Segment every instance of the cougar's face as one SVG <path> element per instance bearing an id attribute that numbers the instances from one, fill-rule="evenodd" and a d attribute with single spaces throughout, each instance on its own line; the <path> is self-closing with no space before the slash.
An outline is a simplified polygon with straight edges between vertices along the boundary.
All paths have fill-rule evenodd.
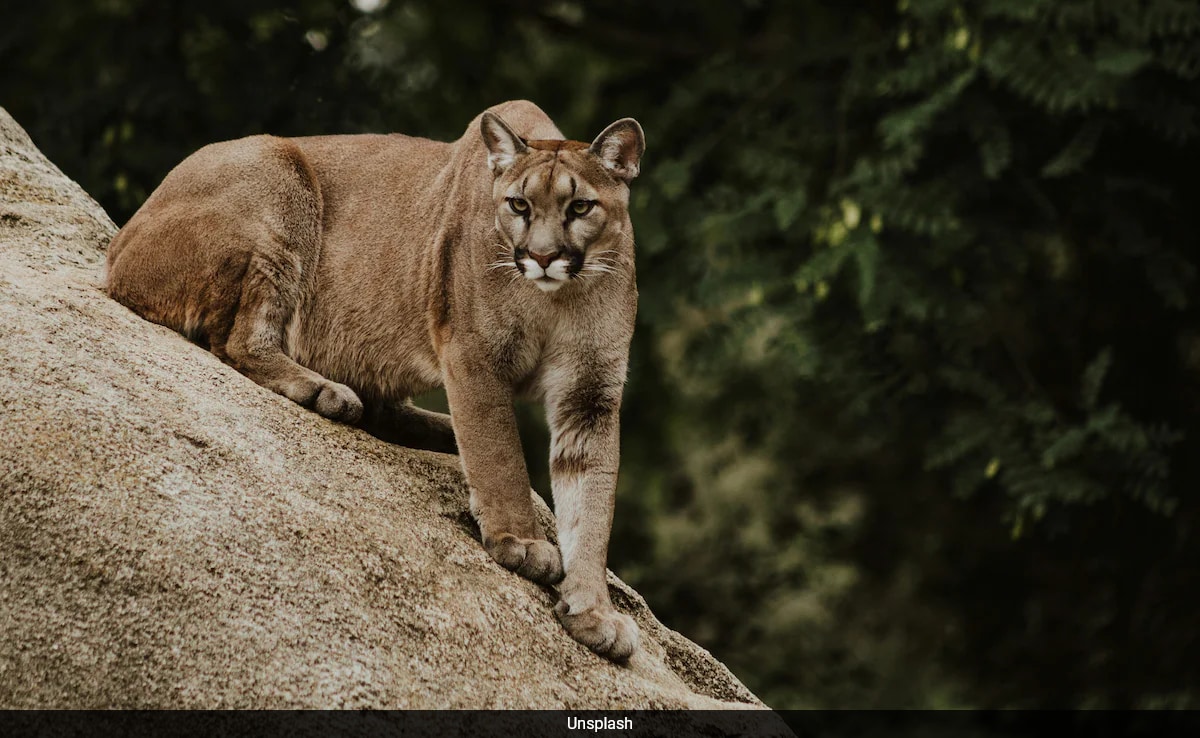
<path id="1" fill-rule="evenodd" d="M 612 254 L 593 247 L 605 232 L 610 222 L 620 223 L 626 207 L 625 203 L 589 183 L 586 177 L 567 158 L 581 158 L 579 153 L 538 152 L 529 155 L 529 166 L 503 188 L 497 201 L 496 224 L 510 250 L 514 268 L 543 291 L 555 291 L 572 279 L 608 271 L 613 260 L 603 258 Z"/>
<path id="2" fill-rule="evenodd" d="M 628 179 L 622 178 L 631 162 L 613 159 L 621 155 L 618 144 L 610 141 L 608 149 L 575 141 L 524 141 L 511 132 L 497 117 L 491 116 L 503 129 L 489 129 L 485 113 L 484 138 L 491 152 L 489 160 L 496 175 L 493 192 L 496 209 L 496 226 L 506 246 L 492 269 L 511 269 L 543 291 L 552 292 L 575 280 L 597 277 L 615 270 L 620 250 L 633 242 L 623 231 L 628 209 Z M 621 132 L 641 157 L 641 129 L 628 118 Z M 615 164 L 626 166 L 618 172 Z"/>

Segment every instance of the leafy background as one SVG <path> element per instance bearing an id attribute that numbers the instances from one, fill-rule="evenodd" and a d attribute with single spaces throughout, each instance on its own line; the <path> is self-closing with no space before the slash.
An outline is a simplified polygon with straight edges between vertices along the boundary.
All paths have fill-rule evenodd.
<path id="1" fill-rule="evenodd" d="M 1196 447 L 1200 385 L 1195 172 L 1200 161 L 1200 5 L 1193 0 L 985 0 L 640 2 L 236 0 L 165 2 L 158 0 L 5 0 L 0 27 L 0 102 L 28 129 L 43 151 L 123 222 L 177 161 L 206 142 L 262 132 L 284 135 L 391 130 L 454 139 L 480 109 L 505 99 L 535 99 L 570 137 L 589 139 L 615 117 L 637 116 L 648 134 L 648 153 L 633 189 L 641 304 L 623 420 L 623 465 L 610 565 L 644 593 L 663 621 L 709 648 L 774 707 L 1151 707 L 1200 705 L 1200 506 Z M 534 407 L 521 410 L 531 469 L 545 490 L 545 429 Z"/>

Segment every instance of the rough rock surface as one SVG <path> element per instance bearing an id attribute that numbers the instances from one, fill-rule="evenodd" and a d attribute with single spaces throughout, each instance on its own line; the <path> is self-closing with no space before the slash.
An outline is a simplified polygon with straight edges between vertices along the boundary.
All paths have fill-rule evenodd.
<path id="1" fill-rule="evenodd" d="M 0 108 L 0 634 L 0 708 L 676 708 L 761 707 L 761 703 L 709 653 L 657 622 L 638 593 L 611 576 L 612 599 L 643 628 L 643 649 L 624 667 L 594 656 L 564 633 L 551 612 L 553 593 L 500 569 L 479 547 L 457 458 L 392 446 L 310 412 L 254 384 L 169 329 L 149 324 L 102 294 L 103 249 L 116 229 L 101 208 L 39 153 L 23 130 Z"/>

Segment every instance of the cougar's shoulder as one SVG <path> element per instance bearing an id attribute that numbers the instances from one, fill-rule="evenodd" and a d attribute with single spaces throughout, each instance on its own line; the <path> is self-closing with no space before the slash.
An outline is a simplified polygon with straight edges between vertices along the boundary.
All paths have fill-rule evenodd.
<path id="1" fill-rule="evenodd" d="M 491 113 L 500 117 L 520 135 L 527 140 L 548 139 L 546 140 L 564 139 L 563 135 L 549 115 L 533 102 L 526 100 L 515 100 L 503 102 L 488 108 L 485 113 Z M 479 124 L 484 114 L 482 112 L 472 123 L 465 135 L 479 143 Z"/>

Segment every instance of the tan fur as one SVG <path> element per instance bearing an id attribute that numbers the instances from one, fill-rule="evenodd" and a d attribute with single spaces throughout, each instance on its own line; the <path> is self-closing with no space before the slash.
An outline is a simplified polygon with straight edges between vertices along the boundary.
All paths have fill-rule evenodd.
<path id="1" fill-rule="evenodd" d="M 107 287 L 110 295 L 147 318 L 184 333 L 263 386 L 334 419 L 358 423 L 397 442 L 461 454 L 484 546 L 499 563 L 538 582 L 560 583 L 557 613 L 570 634 L 602 655 L 623 660 L 637 647 L 637 626 L 612 608 L 604 578 L 618 464 L 618 416 L 636 307 L 632 229 L 627 212 L 629 181 L 635 176 L 644 144 L 640 127 L 630 119 L 616 122 L 590 144 L 565 141 L 550 119 L 531 102 L 503 103 L 475 119 L 461 138 L 451 144 L 398 135 L 333 136 L 289 139 L 260 136 L 206 146 L 178 165 L 114 239 L 108 253 Z M 551 467 L 562 554 L 548 542 L 535 517 L 512 404 L 518 393 L 544 400 L 552 432 Z M 409 398 L 443 384 L 448 394 L 451 417 L 414 408 Z"/>

